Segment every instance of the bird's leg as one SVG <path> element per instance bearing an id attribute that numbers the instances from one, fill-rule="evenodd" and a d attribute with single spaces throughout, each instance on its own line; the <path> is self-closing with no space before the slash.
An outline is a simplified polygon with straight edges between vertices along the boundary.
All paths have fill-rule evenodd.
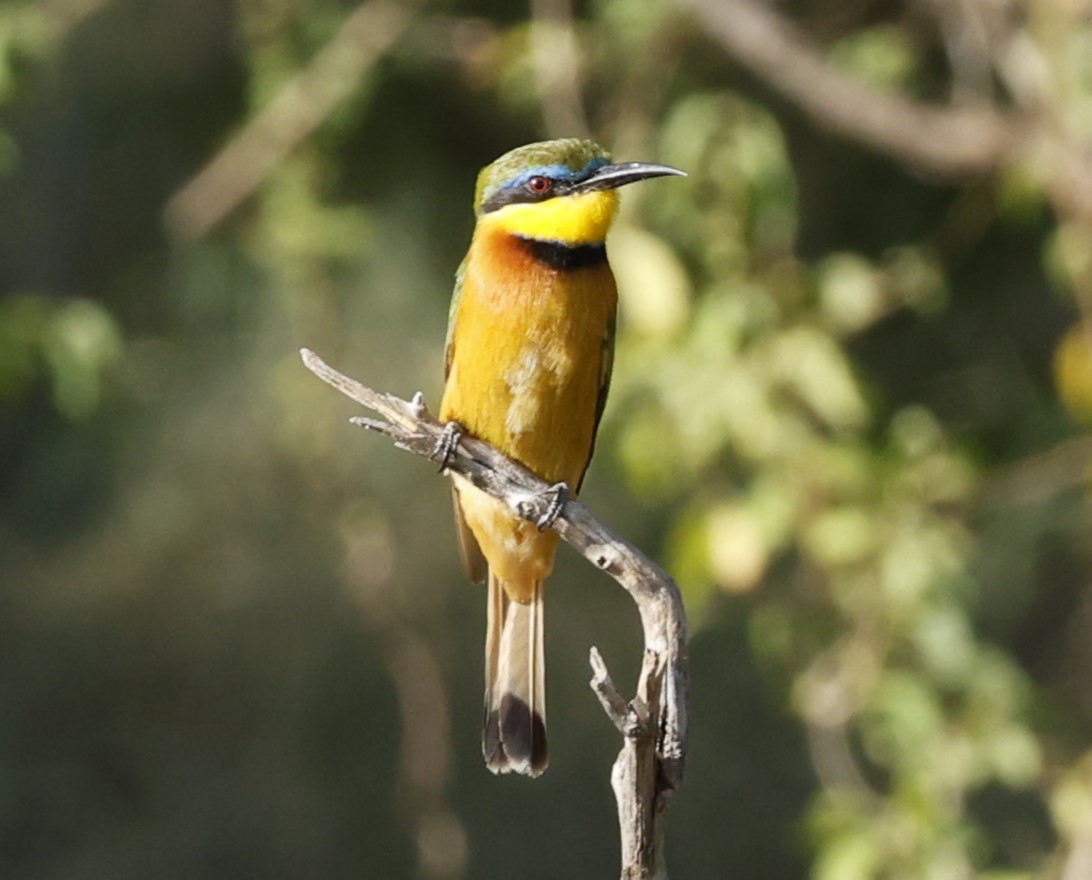
<path id="1" fill-rule="evenodd" d="M 568 485 L 562 481 L 550 486 L 543 494 L 549 501 L 549 505 L 543 515 L 535 521 L 539 531 L 543 531 L 551 526 L 562 512 L 571 495 Z"/>
<path id="2" fill-rule="evenodd" d="M 465 431 L 459 423 L 453 420 L 444 424 L 442 431 L 429 458 L 434 461 L 438 461 L 440 465 L 439 471 L 443 472 L 449 464 Z"/>

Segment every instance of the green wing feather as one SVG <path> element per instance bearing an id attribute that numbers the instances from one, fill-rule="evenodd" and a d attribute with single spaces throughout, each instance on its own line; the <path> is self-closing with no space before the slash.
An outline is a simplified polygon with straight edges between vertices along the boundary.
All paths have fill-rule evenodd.
<path id="1" fill-rule="evenodd" d="M 466 523 L 461 508 L 458 489 L 453 487 L 453 502 L 459 547 L 465 570 L 470 580 L 475 583 L 484 581 L 488 572 L 488 566 L 476 539 Z M 462 292 L 466 263 L 465 258 L 457 270 L 454 289 L 451 302 L 445 346 L 444 379 L 449 376 L 454 354 L 454 338 L 455 318 Z"/>
<path id="2" fill-rule="evenodd" d="M 454 340 L 455 318 L 462 293 L 467 262 L 465 257 L 457 269 L 454 288 L 450 303 L 445 343 L 444 379 L 448 378 L 454 354 Z"/>
<path id="3" fill-rule="evenodd" d="M 589 451 L 580 480 L 576 488 L 578 493 L 594 453 L 596 437 L 608 397 L 614 361 L 614 347 L 616 328 L 616 313 L 611 312 L 601 350 L 600 375 L 591 445 Z"/>

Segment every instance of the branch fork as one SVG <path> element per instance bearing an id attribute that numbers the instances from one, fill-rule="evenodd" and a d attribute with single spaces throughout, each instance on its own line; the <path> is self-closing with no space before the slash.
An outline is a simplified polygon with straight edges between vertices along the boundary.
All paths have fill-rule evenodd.
<path id="1" fill-rule="evenodd" d="M 480 440 L 462 433 L 451 442 L 450 432 L 429 413 L 420 391 L 408 401 L 372 389 L 336 371 L 307 348 L 300 352 L 305 366 L 319 378 L 383 418 L 354 416 L 350 422 L 392 439 L 397 447 L 433 461 L 439 448 L 446 453 L 443 472 L 459 474 L 490 495 L 506 502 L 516 515 L 554 530 L 598 569 L 610 575 L 629 592 L 637 606 L 644 635 L 645 653 L 635 698 L 626 701 L 617 690 L 599 650 L 591 648 L 592 688 L 608 717 L 624 738 L 623 747 L 612 769 L 611 780 L 618 807 L 622 854 L 621 880 L 667 880 L 663 846 L 667 802 L 684 777 L 688 728 L 687 625 L 678 586 L 637 548 L 621 539 L 595 518 L 585 506 Z"/>

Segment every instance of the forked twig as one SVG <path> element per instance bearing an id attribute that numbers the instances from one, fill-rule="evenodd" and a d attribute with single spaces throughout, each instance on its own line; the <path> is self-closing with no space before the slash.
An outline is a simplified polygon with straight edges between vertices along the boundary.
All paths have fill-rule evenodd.
<path id="1" fill-rule="evenodd" d="M 688 721 L 687 634 L 685 613 L 676 583 L 641 552 L 608 529 L 580 502 L 568 499 L 551 527 L 593 565 L 612 577 L 626 589 L 638 607 L 644 635 L 645 651 L 636 697 L 628 702 L 617 692 L 598 650 L 591 649 L 592 685 L 608 716 L 622 734 L 625 742 L 612 771 L 612 786 L 617 801 L 622 845 L 622 880 L 667 880 L 663 846 L 667 803 L 684 775 Z M 306 348 L 300 352 L 305 365 L 322 380 L 383 418 L 357 417 L 351 421 L 394 440 L 396 446 L 426 458 L 433 458 L 444 428 L 427 410 L 419 393 L 409 401 L 374 390 L 334 370 Z M 507 503 L 515 514 L 532 522 L 543 518 L 553 501 L 549 485 L 484 442 L 464 435 L 446 462 L 446 470 L 469 479 L 478 488 Z"/>

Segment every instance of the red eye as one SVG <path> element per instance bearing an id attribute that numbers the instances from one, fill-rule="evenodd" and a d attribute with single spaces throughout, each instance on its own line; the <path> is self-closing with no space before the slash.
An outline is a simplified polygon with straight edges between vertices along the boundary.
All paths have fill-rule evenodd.
<path id="1" fill-rule="evenodd" d="M 529 179 L 526 184 L 528 191 L 535 195 L 544 195 L 550 192 L 553 187 L 553 182 L 548 178 L 541 176 L 534 176 Z"/>

